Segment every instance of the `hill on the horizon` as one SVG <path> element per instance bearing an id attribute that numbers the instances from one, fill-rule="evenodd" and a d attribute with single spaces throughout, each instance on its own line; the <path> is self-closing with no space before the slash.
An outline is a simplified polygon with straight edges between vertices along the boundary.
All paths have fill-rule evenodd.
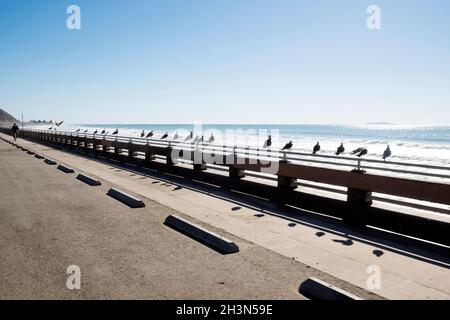
<path id="1" fill-rule="evenodd" d="M 18 122 L 18 120 L 16 119 L 11 115 L 2 109 L 0 107 L 0 123 L 9 123 Z"/>

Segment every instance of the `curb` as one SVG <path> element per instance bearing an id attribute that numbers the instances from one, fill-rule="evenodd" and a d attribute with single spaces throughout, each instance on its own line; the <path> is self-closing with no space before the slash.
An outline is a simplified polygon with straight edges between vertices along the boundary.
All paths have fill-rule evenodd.
<path id="1" fill-rule="evenodd" d="M 114 188 L 110 188 L 107 193 L 107 195 L 131 207 L 132 208 L 138 208 L 145 207 L 145 205 L 143 201 L 132 196 L 124 192 Z"/>
<path id="2" fill-rule="evenodd" d="M 88 176 L 83 174 L 80 174 L 75 178 L 91 186 L 100 186 L 101 184 L 101 182 L 100 181 Z"/>
<path id="3" fill-rule="evenodd" d="M 73 173 L 75 172 L 72 168 L 65 166 L 61 164 L 59 164 L 57 168 L 58 169 L 61 171 L 65 172 L 66 173 Z"/>
<path id="4" fill-rule="evenodd" d="M 192 223 L 182 218 L 175 215 L 169 215 L 165 220 L 164 224 L 176 230 L 193 239 L 198 241 L 211 248 L 223 254 L 228 254 L 235 253 L 239 251 L 239 247 L 233 242 L 221 236 L 202 227 Z"/>
<path id="5" fill-rule="evenodd" d="M 308 298 L 315 300 L 362 300 L 361 298 L 350 293 L 344 290 L 338 288 L 323 281 L 316 278 L 312 277 L 303 282 L 300 287 L 299 292 L 301 294 Z"/>

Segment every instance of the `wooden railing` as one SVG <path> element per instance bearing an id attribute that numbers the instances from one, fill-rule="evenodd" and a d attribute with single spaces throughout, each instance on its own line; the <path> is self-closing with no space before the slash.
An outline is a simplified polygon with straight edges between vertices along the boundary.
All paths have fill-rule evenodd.
<path id="1" fill-rule="evenodd" d="M 168 141 L 111 136 L 98 136 L 68 132 L 52 132 L 36 130 L 22 130 L 20 136 L 28 138 L 81 148 L 89 149 L 97 153 L 102 153 L 107 156 L 119 158 L 124 161 L 154 161 L 156 156 L 165 157 L 167 166 L 173 166 L 180 160 L 193 163 L 195 170 L 207 170 L 207 164 L 211 163 L 228 167 L 230 178 L 243 178 L 246 172 L 256 172 L 276 170 L 269 172 L 277 176 L 278 186 L 282 188 L 295 189 L 297 179 L 333 185 L 347 188 L 347 201 L 371 206 L 371 192 L 450 205 L 450 183 L 424 181 L 376 174 L 369 174 L 357 169 L 349 170 L 335 169 L 297 163 L 292 158 L 292 152 L 280 156 L 281 152 L 277 150 L 273 150 L 269 153 L 247 147 L 207 145 Z M 445 170 L 450 168 L 438 166 L 417 164 L 417 166 Z M 367 162 L 384 162 L 376 160 L 363 160 Z M 410 165 L 414 164 L 397 163 L 395 164 Z M 10 132 L 6 129 L 2 129 L 6 133 Z"/>

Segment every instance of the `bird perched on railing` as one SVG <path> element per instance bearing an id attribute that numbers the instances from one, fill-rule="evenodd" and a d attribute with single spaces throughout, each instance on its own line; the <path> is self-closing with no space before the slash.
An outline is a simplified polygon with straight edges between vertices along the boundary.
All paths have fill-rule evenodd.
<path id="1" fill-rule="evenodd" d="M 383 160 L 386 160 L 386 158 L 390 157 L 392 153 L 389 145 L 387 145 L 387 147 L 383 154 Z"/>
<path id="2" fill-rule="evenodd" d="M 290 150 L 293 146 L 293 145 L 292 141 L 290 141 L 281 149 L 284 150 Z"/>
<path id="3" fill-rule="evenodd" d="M 189 132 L 191 133 L 183 140 L 186 141 L 191 140 L 193 137 L 193 131 Z"/>
<path id="4" fill-rule="evenodd" d="M 168 136 L 168 132 L 164 132 L 166 133 L 159 139 L 166 139 Z"/>
<path id="5" fill-rule="evenodd" d="M 340 155 L 340 154 L 344 153 L 345 149 L 343 145 L 343 143 L 341 143 L 341 144 L 338 148 L 336 154 L 336 155 Z"/>
<path id="6" fill-rule="evenodd" d="M 192 143 L 196 143 L 200 142 L 200 137 L 197 135 L 194 139 Z"/>
<path id="7" fill-rule="evenodd" d="M 115 135 L 117 135 L 119 131 L 118 130 L 117 128 L 112 134 Z"/>
<path id="8" fill-rule="evenodd" d="M 320 152 L 320 147 L 321 149 L 319 142 L 317 142 L 317 143 L 313 148 L 313 152 L 314 156 L 319 150 Z"/>
<path id="9" fill-rule="evenodd" d="M 213 142 L 215 141 L 215 138 L 213 134 L 211 132 L 211 136 L 209 138 L 208 142 L 212 143 Z"/>
<path id="10" fill-rule="evenodd" d="M 146 138 L 148 138 L 152 137 L 154 133 L 152 129 L 147 135 Z"/>
<path id="11" fill-rule="evenodd" d="M 143 130 L 140 135 L 140 136 L 142 139 L 145 135 L 145 131 Z"/>
<path id="12" fill-rule="evenodd" d="M 361 147 L 360 147 L 356 149 L 351 152 L 352 155 L 360 153 L 363 148 Z"/>
<path id="13" fill-rule="evenodd" d="M 105 128 L 101 133 L 103 136 L 106 132 L 106 131 Z"/>
<path id="14" fill-rule="evenodd" d="M 93 132 L 94 135 L 98 133 L 98 129 Z"/>
<path id="15" fill-rule="evenodd" d="M 89 132 L 88 131 L 87 128 L 84 132 L 85 133 Z"/>
<path id="16" fill-rule="evenodd" d="M 358 154 L 357 155 L 358 157 L 362 157 L 362 156 L 367 154 L 368 152 L 369 151 L 365 148 L 362 148 Z"/>
<path id="17" fill-rule="evenodd" d="M 64 122 L 65 121 L 60 121 L 62 122 L 55 122 L 55 124 L 57 127 L 61 126 Z"/>
<path id="18" fill-rule="evenodd" d="M 80 132 L 80 129 L 78 129 L 75 131 L 76 133 Z"/>
<path id="19" fill-rule="evenodd" d="M 47 130 L 52 130 L 54 128 L 52 127 L 51 127 Z"/>
<path id="20" fill-rule="evenodd" d="M 264 143 L 263 148 L 266 148 L 271 146 L 272 144 L 272 139 L 270 134 L 268 137 L 268 138 Z"/>

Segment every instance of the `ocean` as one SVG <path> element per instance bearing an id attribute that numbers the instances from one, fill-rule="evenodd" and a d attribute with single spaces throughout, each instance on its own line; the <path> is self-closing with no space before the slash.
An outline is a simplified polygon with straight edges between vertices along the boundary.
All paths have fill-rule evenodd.
<path id="1" fill-rule="evenodd" d="M 156 134 L 152 137 L 157 139 L 167 131 L 172 138 L 176 132 L 182 141 L 192 129 L 195 135 L 204 135 L 206 141 L 213 132 L 215 139 L 215 143 L 231 145 L 235 144 L 239 145 L 262 146 L 268 134 L 272 134 L 273 148 L 280 147 L 292 139 L 293 144 L 293 150 L 310 153 L 316 142 L 320 142 L 321 148 L 320 154 L 333 154 L 342 142 L 345 148 L 345 154 L 349 155 L 351 151 L 359 147 L 364 147 L 368 149 L 367 158 L 380 159 L 388 143 L 392 151 L 391 160 L 446 165 L 450 165 L 450 126 L 437 126 L 431 127 L 419 126 L 373 125 L 348 126 L 342 125 L 277 125 L 263 124 L 259 125 L 219 124 L 188 125 L 184 124 L 64 124 L 58 129 L 62 130 L 73 131 L 79 128 L 83 131 L 87 130 L 91 133 L 98 128 L 101 132 L 104 128 L 110 133 L 119 128 L 119 136 L 139 137 L 143 129 L 147 133 L 152 129 Z"/>

